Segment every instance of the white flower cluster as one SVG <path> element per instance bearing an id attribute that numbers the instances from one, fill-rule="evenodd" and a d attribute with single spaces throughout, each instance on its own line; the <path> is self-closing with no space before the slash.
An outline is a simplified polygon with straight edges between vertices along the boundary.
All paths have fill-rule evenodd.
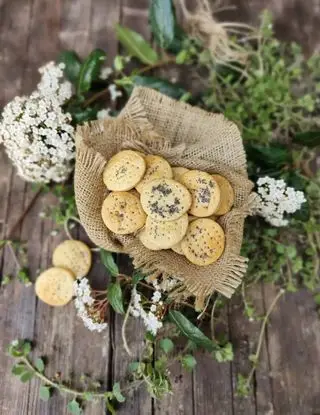
<path id="1" fill-rule="evenodd" d="M 153 282 L 153 286 L 158 290 L 165 292 L 171 291 L 172 290 L 179 284 L 179 280 L 175 278 L 171 277 L 170 277 L 163 279 L 160 283 L 158 280 L 154 280 Z"/>
<path id="2" fill-rule="evenodd" d="M 91 288 L 89 282 L 87 278 L 83 278 L 74 282 L 74 294 L 76 297 L 74 301 L 75 306 L 77 311 L 77 315 L 82 319 L 85 326 L 91 331 L 96 331 L 100 332 L 107 328 L 108 324 L 104 322 L 100 321 L 99 316 L 93 316 L 89 313 L 90 307 L 92 307 L 95 301 L 91 294 Z"/>
<path id="3" fill-rule="evenodd" d="M 158 330 L 164 325 L 159 319 L 156 314 L 157 308 L 157 304 L 162 305 L 161 297 L 161 293 L 159 291 L 155 291 L 152 298 L 152 304 L 150 308 L 150 311 L 146 312 L 143 308 L 141 304 L 141 295 L 137 293 L 135 286 L 132 291 L 132 304 L 130 312 L 135 317 L 141 317 L 147 330 L 156 336 Z"/>
<path id="4" fill-rule="evenodd" d="M 257 183 L 258 187 L 257 191 L 258 195 L 256 210 L 257 208 L 257 213 L 272 225 L 278 227 L 288 225 L 288 220 L 284 218 L 285 214 L 293 213 L 301 208 L 302 203 L 307 202 L 302 191 L 296 191 L 293 187 L 288 187 L 284 180 L 277 180 L 268 176 L 258 179 Z"/>
<path id="5" fill-rule="evenodd" d="M 74 129 L 70 124 L 71 118 L 70 114 L 63 112 L 62 105 L 72 96 L 71 83 L 63 80 L 63 64 L 56 65 L 53 61 L 39 69 L 41 80 L 36 89 L 29 97 L 24 96 L 15 98 L 4 108 L 0 125 L 0 144 L 3 143 L 8 155 L 16 167 L 20 176 L 27 181 L 47 183 L 51 181 L 60 182 L 66 180 L 73 168 L 73 161 L 75 154 L 74 137 L 73 139 Z"/>

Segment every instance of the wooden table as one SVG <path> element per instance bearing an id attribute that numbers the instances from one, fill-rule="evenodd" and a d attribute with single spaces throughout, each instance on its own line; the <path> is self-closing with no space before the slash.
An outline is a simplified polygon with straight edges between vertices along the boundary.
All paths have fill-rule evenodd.
<path id="1" fill-rule="evenodd" d="M 120 408 L 119 414 L 135 415 L 163 414 L 178 415 L 237 415 L 241 414 L 314 415 L 320 413 L 320 323 L 310 294 L 304 291 L 294 294 L 286 294 L 274 310 L 264 338 L 261 360 L 256 374 L 253 393 L 246 399 L 237 397 L 235 391 L 237 374 L 249 372 L 248 356 L 255 347 L 260 326 L 259 322 L 249 323 L 244 317 L 238 299 L 232 300 L 224 317 L 227 331 L 235 347 L 235 360 L 231 363 L 219 364 L 203 353 L 199 353 L 197 367 L 193 374 L 182 372 L 178 366 L 172 368 L 174 393 L 161 402 L 154 402 L 143 389 L 139 391 Z M 35 356 L 47 356 L 49 377 L 60 371 L 63 379 L 69 379 L 82 373 L 89 373 L 109 387 L 126 373 L 127 357 L 122 345 L 120 333 L 122 316 L 112 316 L 109 330 L 101 334 L 91 334 L 76 317 L 72 304 L 62 309 L 52 309 L 37 300 L 32 287 L 26 288 L 17 281 L 0 290 L 0 415 L 61 415 L 66 413 L 67 397 L 56 395 L 46 404 L 38 399 L 38 380 L 23 385 L 10 374 L 12 360 L 2 352 L 10 341 L 17 338 L 29 338 L 35 343 Z M 61 49 L 74 48 L 83 57 L 94 47 L 105 48 L 110 62 L 119 49 L 113 30 L 115 23 L 120 22 L 142 33 L 147 38 L 151 38 L 148 26 L 148 0 L 0 0 L 0 107 L 16 95 L 31 92 L 38 79 L 37 68 L 49 60 L 53 60 Z M 49 203 L 55 203 L 51 195 L 45 195 L 40 197 L 13 235 L 15 239 L 27 240 L 29 264 L 33 279 L 39 269 L 50 266 L 53 248 L 65 237 L 62 232 L 57 237 L 50 234 L 56 228 L 50 219 L 41 219 L 39 215 Z M 5 237 L 34 195 L 30 185 L 20 180 L 2 150 L 0 156 L 0 200 L 1 240 Z M 310 22 L 318 29 L 319 19 L 311 5 L 319 4 L 318 0 L 311 1 L 303 8 L 304 1 L 296 2 L 296 14 L 289 19 L 291 2 L 275 1 L 253 1 L 240 1 L 240 15 L 255 21 L 258 8 L 269 3 L 278 15 L 279 28 L 287 21 L 291 26 L 293 37 L 297 35 L 297 26 L 302 39 L 311 50 L 319 41 L 305 22 Z M 259 312 L 264 313 L 277 292 L 274 287 L 257 285 L 250 293 Z M 127 334 L 132 348 L 136 352 L 141 349 L 143 332 L 139 322 L 131 318 Z M 9 251 L 5 249 L 0 252 L 1 275 L 13 274 L 16 267 Z M 98 283 L 107 280 L 107 275 L 97 257 L 90 276 Z M 95 405 L 87 404 L 86 414 L 102 414 L 104 410 L 102 404 Z M 126 258 L 118 257 L 122 267 L 126 269 Z M 282 36 L 291 36 L 282 27 Z M 85 235 L 79 231 L 79 237 L 85 240 Z"/>

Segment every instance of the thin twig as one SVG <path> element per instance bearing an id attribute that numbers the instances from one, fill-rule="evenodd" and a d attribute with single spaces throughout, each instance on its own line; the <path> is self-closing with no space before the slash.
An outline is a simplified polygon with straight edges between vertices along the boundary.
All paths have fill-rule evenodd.
<path id="1" fill-rule="evenodd" d="M 131 294 L 131 298 L 128 306 L 126 312 L 123 322 L 121 330 L 121 332 L 123 343 L 124 348 L 129 356 L 132 356 L 132 353 L 128 345 L 126 337 L 126 332 L 125 334 L 126 327 L 128 320 L 133 299 L 133 297 Z"/>
<path id="2" fill-rule="evenodd" d="M 15 262 L 19 272 L 20 269 L 21 270 L 22 267 L 17 257 L 12 245 L 11 241 L 10 240 L 7 244 L 8 247 L 10 251 Z"/>
<path id="3" fill-rule="evenodd" d="M 215 336 L 214 331 L 215 331 L 214 322 L 214 314 L 216 306 L 217 303 L 219 298 L 219 294 L 218 294 L 213 304 L 211 312 L 210 321 L 211 337 L 213 341 L 215 340 Z"/>

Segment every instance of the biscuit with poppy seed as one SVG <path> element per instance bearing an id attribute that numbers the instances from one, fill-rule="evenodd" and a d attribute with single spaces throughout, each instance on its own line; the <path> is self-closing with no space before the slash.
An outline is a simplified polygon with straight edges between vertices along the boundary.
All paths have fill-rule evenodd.
<path id="1" fill-rule="evenodd" d="M 67 304 L 72 299 L 73 295 L 73 286 L 75 279 L 74 275 L 71 271 L 64 268 L 56 267 L 52 267 L 41 273 L 38 277 L 35 283 L 35 290 L 36 294 L 40 300 L 47 304 L 51 306 L 62 306 Z"/>
<path id="2" fill-rule="evenodd" d="M 148 183 L 156 179 L 165 178 L 172 178 L 173 173 L 170 164 L 163 158 L 159 156 L 155 155 L 148 155 L 144 157 L 146 164 L 146 170 L 144 175 L 142 179 L 136 186 L 137 192 L 141 193 L 144 186 Z"/>
<path id="3" fill-rule="evenodd" d="M 191 205 L 191 196 L 187 189 L 180 183 L 171 179 L 159 179 L 148 183 L 144 186 L 141 195 L 141 203 L 144 210 L 151 218 L 157 221 L 169 221 L 177 219 L 187 212 Z"/>
<path id="4" fill-rule="evenodd" d="M 90 248 L 85 244 L 81 241 L 75 240 L 66 240 L 58 245 L 55 249 L 53 253 L 52 262 L 55 267 L 60 267 L 70 269 L 77 278 L 81 278 L 87 275 L 90 269 L 92 261 L 92 256 Z"/>
<path id="5" fill-rule="evenodd" d="M 181 182 L 181 178 L 183 175 L 184 174 L 189 171 L 187 168 L 181 167 L 172 167 L 173 177 L 173 179 L 179 182 Z"/>
<path id="6" fill-rule="evenodd" d="M 108 229 L 117 234 L 124 235 L 136 232 L 144 226 L 146 218 L 146 215 L 142 208 L 139 198 L 130 192 L 111 192 L 106 198 L 103 203 L 101 211 L 102 218 Z"/>
<path id="7" fill-rule="evenodd" d="M 224 177 L 218 174 L 213 174 L 212 176 L 216 182 L 217 182 L 220 189 L 220 202 L 217 209 L 214 213 L 218 216 L 224 215 L 230 211 L 234 203 L 234 191 L 229 181 Z"/>
<path id="8" fill-rule="evenodd" d="M 143 156 L 142 156 L 137 152 L 130 150 L 123 150 L 112 157 L 108 162 L 103 173 L 103 181 L 109 191 L 127 191 L 134 188 L 141 180 L 146 170 L 146 163 Z"/>
<path id="9" fill-rule="evenodd" d="M 169 221 L 155 221 L 148 215 L 145 226 L 145 231 L 148 236 L 148 240 L 151 241 L 152 245 L 159 247 L 161 249 L 170 249 L 182 240 L 186 233 L 188 226 L 188 217 L 187 212 L 179 218 L 175 220 Z"/>
<path id="10" fill-rule="evenodd" d="M 218 207 L 220 200 L 220 191 L 219 187 L 217 183 L 210 174 L 202 171 L 197 170 L 193 170 L 184 174 L 181 179 L 181 183 L 188 189 L 192 196 L 192 204 L 189 211 L 190 214 L 199 217 L 207 217 L 212 215 Z"/>
<path id="11" fill-rule="evenodd" d="M 189 261 L 195 265 L 202 266 L 210 265 L 219 259 L 224 250 L 225 244 L 225 235 L 221 226 L 216 222 L 207 218 L 200 218 L 190 223 L 185 237 L 181 242 L 181 247 L 184 254 Z"/>

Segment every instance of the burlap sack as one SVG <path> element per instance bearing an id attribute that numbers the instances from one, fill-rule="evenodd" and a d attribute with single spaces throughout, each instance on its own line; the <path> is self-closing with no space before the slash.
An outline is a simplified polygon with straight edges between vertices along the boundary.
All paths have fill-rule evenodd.
<path id="1" fill-rule="evenodd" d="M 184 295 L 195 295 L 198 305 L 203 304 L 204 298 L 216 290 L 229 298 L 240 283 L 247 266 L 247 260 L 239 255 L 242 242 L 244 220 L 249 211 L 249 195 L 253 185 L 248 179 L 246 168 L 246 158 L 239 130 L 235 124 L 225 119 L 223 115 L 209 113 L 182 102 L 178 102 L 148 88 L 135 88 L 128 102 L 117 118 L 92 122 L 77 128 L 76 144 L 75 193 L 80 220 L 92 241 L 99 246 L 110 251 L 127 253 L 132 257 L 134 266 L 154 275 L 173 276 L 182 281 L 180 292 Z M 137 149 L 152 154 L 157 154 L 166 158 L 171 165 L 206 171 L 210 173 L 220 173 L 230 181 L 235 191 L 235 201 L 233 210 L 218 220 L 226 235 L 226 243 L 224 253 L 217 262 L 209 266 L 201 267 L 192 264 L 184 257 L 170 250 L 154 251 L 146 249 L 134 235 L 124 236 L 115 235 L 105 227 L 101 217 L 101 207 L 107 192 L 102 179 L 102 173 L 107 160 L 121 149 Z"/>

